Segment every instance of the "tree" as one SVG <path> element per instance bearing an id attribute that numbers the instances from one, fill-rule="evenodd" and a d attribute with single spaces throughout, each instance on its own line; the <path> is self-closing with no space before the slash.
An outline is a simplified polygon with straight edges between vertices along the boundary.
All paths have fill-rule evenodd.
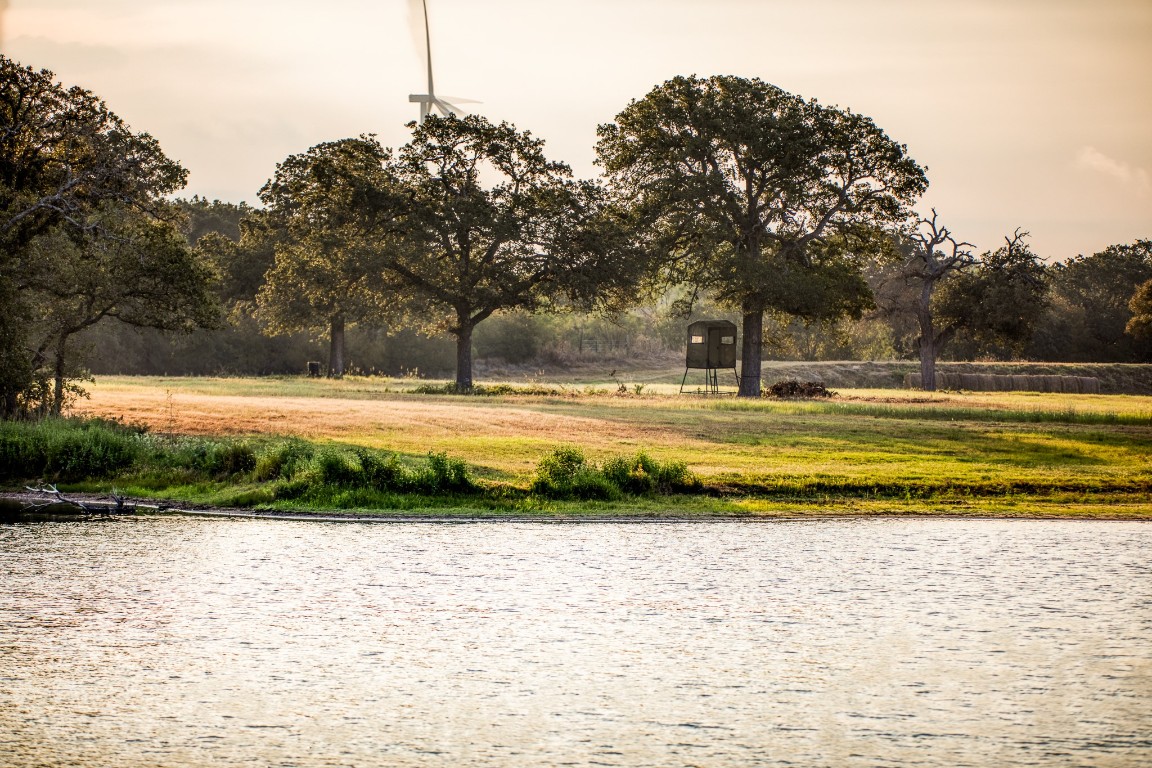
<path id="1" fill-rule="evenodd" d="M 1031 355 L 1041 359 L 1080 362 L 1137 362 L 1149 359 L 1147 346 L 1141 344 L 1125 330 L 1133 314 L 1129 304 L 1138 286 L 1152 278 L 1152 240 L 1141 239 L 1129 244 L 1115 244 L 1089 256 L 1080 255 L 1061 264 L 1055 264 L 1047 272 L 1050 300 L 1049 308 L 1038 327 L 1036 337 L 1029 349 Z"/>
<path id="2" fill-rule="evenodd" d="M 462 393 L 472 390 L 472 338 L 475 327 L 498 310 L 535 310 L 562 298 L 594 302 L 598 291 L 629 272 L 616 247 L 621 233 L 597 184 L 573 181 L 568 165 L 547 160 L 543 152 L 543 142 L 505 122 L 497 125 L 472 114 L 464 118 L 430 116 L 414 129 L 411 141 L 400 149 L 392 168 L 407 197 L 402 239 L 383 243 L 378 250 L 385 272 L 399 282 L 427 311 L 426 325 L 440 326 L 457 339 L 456 388 Z"/>
<path id="3" fill-rule="evenodd" d="M 1148 345 L 1152 340 L 1152 278 L 1138 286 L 1129 303 L 1129 309 L 1133 313 L 1126 326 L 1126 333 L 1139 342 Z"/>
<path id="4" fill-rule="evenodd" d="M 898 274 L 904 282 L 915 288 L 914 311 L 919 330 L 917 345 L 920 363 L 922 388 L 927 391 L 936 391 L 935 365 L 940 350 L 957 331 L 960 324 L 950 323 L 938 328 L 933 298 L 936 289 L 943 281 L 976 264 L 977 260 L 971 252 L 972 244 L 957 241 L 948 229 L 938 222 L 937 213 L 933 208 L 931 218 L 921 218 L 905 243 L 905 253 Z"/>
<path id="5" fill-rule="evenodd" d="M 168 214 L 162 198 L 183 186 L 188 172 L 165 156 L 152 136 L 134 133 L 92 93 L 78 87 L 67 88 L 54 82 L 52 73 L 24 67 L 0 55 L 0 195 L 0 301 L 6 309 L 0 316 L 0 417 L 11 418 L 30 408 L 36 381 L 35 346 L 29 339 L 34 319 L 41 311 L 30 296 L 19 293 L 19 284 L 34 266 L 31 253 L 39 239 L 66 237 L 81 247 L 95 236 L 101 236 L 109 218 L 99 213 L 109 204 L 154 218 Z"/>
<path id="6" fill-rule="evenodd" d="M 113 201 L 152 214 L 162 209 L 162 197 L 182 188 L 188 172 L 163 154 L 156 140 L 147 134 L 135 134 L 91 92 L 74 86 L 69 89 L 53 82 L 53 74 L 47 70 L 35 71 L 0 56 L 0 152 L 0 244 L 6 257 L 15 257 L 39 235 L 56 225 L 65 225 L 72 231 L 88 231 L 101 224 L 86 215 L 102 203 Z"/>
<path id="7" fill-rule="evenodd" d="M 387 168 L 391 154 L 369 135 L 316 145 L 303 154 L 291 156 L 277 166 L 275 176 L 259 192 L 268 209 L 267 228 L 275 239 L 275 260 L 257 297 L 261 322 L 275 332 L 325 329 L 329 337 L 329 376 L 342 377 L 345 367 L 345 324 L 397 312 L 400 303 L 394 299 L 379 260 L 380 250 L 395 247 L 390 233 L 394 233 L 400 202 Z"/>
<path id="8" fill-rule="evenodd" d="M 764 312 L 774 310 L 811 319 L 824 319 L 841 312 L 859 312 L 869 299 L 854 254 L 858 231 L 904 219 L 907 208 L 928 186 L 923 171 L 906 153 L 905 147 L 889 139 L 870 119 L 846 110 L 821 106 L 756 79 L 720 76 L 710 78 L 676 77 L 621 111 L 614 123 L 599 126 L 598 159 L 621 197 L 633 201 L 649 234 L 649 251 L 670 281 L 681 280 L 703 286 L 743 313 L 741 396 L 759 396 Z"/>
<path id="9" fill-rule="evenodd" d="M 101 219 L 79 243 L 59 231 L 36 239 L 32 245 L 32 265 L 18 280 L 20 290 L 31 297 L 37 315 L 32 326 L 37 337 L 32 368 L 51 370 L 52 395 L 42 404 L 45 411 L 58 416 L 64 407 L 67 381 L 75 371 L 71 370 L 68 343 L 77 334 L 109 317 L 133 326 L 182 331 L 218 325 L 218 305 L 211 289 L 214 273 L 194 255 L 180 231 L 173 225 L 109 203 L 95 215 Z"/>
<path id="10" fill-rule="evenodd" d="M 1045 265 L 1026 243 L 1028 232 L 1017 229 L 1011 237 L 1005 236 L 1005 245 L 994 251 L 982 254 L 973 268 L 955 274 L 942 285 L 936 309 L 942 339 L 963 338 L 976 353 L 988 354 L 998 350 L 1007 355 L 1018 355 L 1030 338 L 1046 306 L 1047 294 L 1044 277 Z"/>
<path id="11" fill-rule="evenodd" d="M 194 246 L 205 236 L 211 233 L 215 233 L 237 242 L 241 237 L 242 222 L 256 211 L 245 203 L 234 204 L 216 199 L 211 201 L 195 194 L 191 199 L 178 199 L 173 202 L 178 211 L 187 217 L 186 234 L 189 243 Z"/>

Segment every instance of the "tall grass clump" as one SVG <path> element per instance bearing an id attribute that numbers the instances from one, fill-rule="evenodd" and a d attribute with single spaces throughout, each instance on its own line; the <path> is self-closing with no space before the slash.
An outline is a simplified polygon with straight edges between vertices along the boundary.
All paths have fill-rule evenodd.
<path id="1" fill-rule="evenodd" d="M 560 447 L 548 454 L 538 463 L 536 476 L 530 488 L 532 493 L 554 499 L 607 500 L 620 499 L 622 490 L 604 475 L 593 463 L 588 461 L 581 450 L 575 447 Z"/>
<path id="2" fill-rule="evenodd" d="M 257 468 L 258 458 L 256 450 L 245 441 L 229 440 L 211 440 L 199 438 L 161 438 L 151 441 L 149 454 L 141 457 L 142 469 L 163 472 L 175 472 L 197 477 L 224 480 L 251 473 Z"/>
<path id="3" fill-rule="evenodd" d="M 626 495 L 654 495 L 658 493 L 682 493 L 702 490 L 703 485 L 682 462 L 661 463 L 642 452 L 629 457 L 612 457 L 599 466 L 588 460 L 579 448 L 568 446 L 555 449 L 540 460 L 530 491 L 538 495 L 558 499 L 601 500 L 617 500 Z"/>
<path id="4" fill-rule="evenodd" d="M 278 467 L 274 494 L 277 499 L 296 499 L 311 501 L 339 498 L 348 499 L 354 498 L 367 505 L 379 494 L 472 494 L 480 491 L 464 462 L 441 453 L 429 453 L 423 464 L 414 466 L 405 465 L 396 454 L 360 447 L 329 446 L 306 458 L 287 447 L 281 447 L 277 457 L 258 460 L 258 467 L 267 466 L 270 475 L 273 467 Z M 295 471 L 286 471 L 289 464 L 286 453 L 294 463 Z"/>
<path id="5" fill-rule="evenodd" d="M 273 481 L 283 478 L 291 478 L 297 471 L 314 457 L 315 451 L 311 445 L 301 440 L 292 439 L 272 446 L 257 455 L 254 471 L 254 480 L 261 482 Z"/>
<path id="6" fill-rule="evenodd" d="M 48 481 L 75 481 L 110 477 L 131 467 L 142 455 L 141 429 L 110 420 L 62 418 L 31 422 L 0 422 L 0 480 L 9 481 L 43 480 Z"/>
<path id="7" fill-rule="evenodd" d="M 679 493 L 700 490 L 703 485 L 688 469 L 684 462 L 672 462 L 662 463 L 653 459 L 643 452 L 639 452 L 630 457 L 615 457 L 605 461 L 601 470 L 604 476 L 624 492 L 635 495 L 653 495 L 659 493 Z"/>

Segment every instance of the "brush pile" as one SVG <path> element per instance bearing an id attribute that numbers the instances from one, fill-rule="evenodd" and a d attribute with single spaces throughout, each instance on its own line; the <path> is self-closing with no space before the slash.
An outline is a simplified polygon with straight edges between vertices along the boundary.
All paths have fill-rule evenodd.
<path id="1" fill-rule="evenodd" d="M 836 392 L 829 390 L 821 382 L 803 382 L 793 379 L 789 379 L 776 382 L 763 391 L 763 396 L 782 399 L 806 399 L 829 398 L 837 396 Z"/>

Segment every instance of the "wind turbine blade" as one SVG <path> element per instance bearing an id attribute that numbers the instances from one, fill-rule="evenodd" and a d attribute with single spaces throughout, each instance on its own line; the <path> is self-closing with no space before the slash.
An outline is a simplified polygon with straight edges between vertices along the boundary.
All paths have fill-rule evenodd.
<path id="1" fill-rule="evenodd" d="M 408 0 L 407 17 L 408 27 L 414 52 L 416 53 L 419 64 L 423 65 L 427 58 L 424 6 L 424 0 Z"/>
<path id="2" fill-rule="evenodd" d="M 437 97 L 452 104 L 479 104 L 484 102 L 474 99 L 451 96 L 444 96 L 442 97 Z"/>
<path id="3" fill-rule="evenodd" d="M 464 112 L 464 111 L 452 104 L 438 97 L 433 97 L 432 101 L 442 114 L 446 116 Z"/>
<path id="4" fill-rule="evenodd" d="M 428 95 L 434 95 L 432 60 L 430 40 L 430 27 L 428 21 L 427 0 L 422 0 L 424 21 L 425 40 L 427 55 Z"/>

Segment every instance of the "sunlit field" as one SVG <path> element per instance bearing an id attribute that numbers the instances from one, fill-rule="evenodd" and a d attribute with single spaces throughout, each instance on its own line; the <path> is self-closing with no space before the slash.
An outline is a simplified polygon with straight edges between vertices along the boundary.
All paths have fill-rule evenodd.
<path id="1" fill-rule="evenodd" d="M 931 513 L 1152 517 L 1152 397 L 1018 393 L 921 392 L 902 390 L 843 390 L 834 399 L 817 401 L 748 400 L 675 393 L 671 385 L 635 387 L 614 382 L 561 387 L 534 382 L 521 385 L 526 394 L 464 396 L 416 393 L 426 380 L 349 377 L 339 381 L 299 378 L 246 379 L 111 377 L 98 380 L 76 412 L 144 424 L 154 433 L 214 436 L 290 436 L 391 450 L 412 457 L 439 451 L 467 462 L 481 480 L 526 488 L 540 459 L 559 446 L 578 445 L 593 461 L 643 451 L 658 460 L 683 462 L 709 487 L 709 498 L 637 501 L 625 506 L 653 514 L 672 503 L 685 510 L 744 513 L 926 512 Z"/>

